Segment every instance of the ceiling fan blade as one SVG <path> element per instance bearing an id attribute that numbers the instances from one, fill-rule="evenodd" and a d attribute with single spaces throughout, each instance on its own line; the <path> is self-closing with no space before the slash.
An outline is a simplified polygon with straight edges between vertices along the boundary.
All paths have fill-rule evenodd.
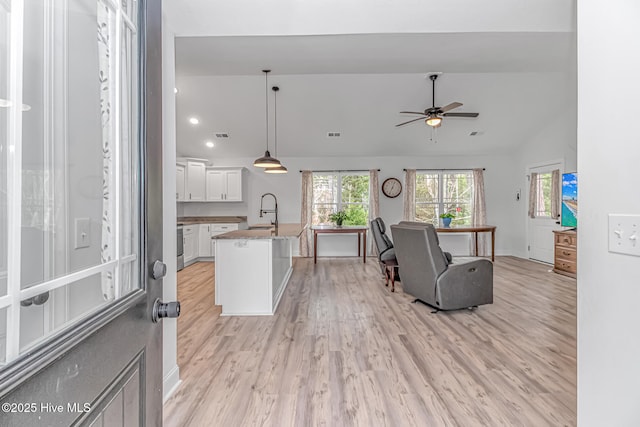
<path id="1" fill-rule="evenodd" d="M 425 113 L 421 112 L 404 111 L 403 111 L 401 111 L 400 114 L 415 114 L 424 115 L 422 116 L 426 115 Z"/>
<path id="2" fill-rule="evenodd" d="M 459 107 L 463 105 L 462 103 L 458 102 L 454 102 L 440 108 L 440 111 L 445 112 L 446 112 Z"/>
<path id="3" fill-rule="evenodd" d="M 479 113 L 444 113 L 443 116 L 450 117 L 465 117 L 474 118 L 479 116 Z"/>
<path id="4" fill-rule="evenodd" d="M 424 120 L 423 116 L 418 118 L 414 119 L 406 122 L 395 125 L 395 127 L 399 127 L 419 120 Z"/>

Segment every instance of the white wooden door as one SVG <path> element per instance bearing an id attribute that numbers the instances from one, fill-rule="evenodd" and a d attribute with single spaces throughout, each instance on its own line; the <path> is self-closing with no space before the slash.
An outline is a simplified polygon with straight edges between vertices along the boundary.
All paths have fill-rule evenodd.
<path id="1" fill-rule="evenodd" d="M 209 201 L 223 201 L 226 191 L 226 175 L 224 171 L 212 170 L 207 170 L 206 175 L 206 191 L 207 195 L 206 200 Z"/>
<path id="2" fill-rule="evenodd" d="M 187 163 L 186 178 L 186 185 L 187 189 L 186 200 L 191 201 L 205 201 L 205 172 L 206 168 L 204 163 L 188 161 Z"/>
<path id="3" fill-rule="evenodd" d="M 563 163 L 550 163 L 545 165 L 530 167 L 528 171 L 529 180 L 534 173 L 537 174 L 537 182 L 538 192 L 537 205 L 538 207 L 535 218 L 528 217 L 528 242 L 529 258 L 535 260 L 551 264 L 554 262 L 554 230 L 560 230 L 559 218 L 551 218 L 550 206 L 551 196 L 550 192 L 551 174 L 553 170 L 557 169 L 562 171 Z M 528 192 L 531 191 L 529 187 Z"/>
<path id="4" fill-rule="evenodd" d="M 226 192 L 225 201 L 242 201 L 242 170 L 230 170 L 226 172 Z"/>
<path id="5" fill-rule="evenodd" d="M 161 1 L 155 0 L 0 0 L 0 350 L 0 426 L 136 425 L 162 426 L 162 325 L 152 321 L 153 304 L 162 294 L 162 220 Z"/>

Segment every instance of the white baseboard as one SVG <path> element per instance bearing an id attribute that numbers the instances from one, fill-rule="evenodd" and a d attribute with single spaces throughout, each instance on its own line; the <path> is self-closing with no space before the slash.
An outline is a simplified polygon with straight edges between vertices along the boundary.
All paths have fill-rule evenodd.
<path id="1" fill-rule="evenodd" d="M 170 398 L 179 386 L 181 382 L 179 375 L 179 368 L 176 364 L 173 369 L 164 377 L 163 382 L 163 404 Z"/>

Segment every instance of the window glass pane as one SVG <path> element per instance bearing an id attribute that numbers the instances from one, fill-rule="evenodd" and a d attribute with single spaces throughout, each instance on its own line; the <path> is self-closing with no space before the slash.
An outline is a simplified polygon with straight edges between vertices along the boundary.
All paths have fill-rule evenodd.
<path id="1" fill-rule="evenodd" d="M 103 297 L 101 283 L 105 274 L 113 274 L 113 270 L 106 273 L 99 273 L 85 278 L 48 292 L 42 294 L 37 297 L 21 301 L 20 310 L 20 349 L 21 353 L 68 325 L 94 312 L 108 303 Z"/>
<path id="2" fill-rule="evenodd" d="M 3 364 L 6 360 L 7 331 L 7 307 L 0 309 L 0 364 Z"/>
<path id="3" fill-rule="evenodd" d="M 536 213 L 536 217 L 551 217 L 551 179 L 552 175 L 549 171 L 549 173 L 539 173 L 537 176 L 537 194 Z"/>
<path id="4" fill-rule="evenodd" d="M 8 191 L 7 184 L 7 160 L 9 129 L 9 107 L 10 103 L 9 82 L 9 68 L 10 24 L 10 2 L 0 2 L 0 297 L 7 294 L 8 233 L 7 212 L 8 207 L 7 192 Z M 0 319 L 2 319 L 4 311 L 0 310 Z M 0 357 L 4 357 L 4 351 L 1 351 Z"/>
<path id="5" fill-rule="evenodd" d="M 437 227 L 438 223 L 438 209 L 437 204 L 416 204 L 416 214 L 415 221 L 430 223 Z"/>
<path id="6" fill-rule="evenodd" d="M 459 225 L 471 225 L 471 212 L 473 192 L 473 178 L 471 173 L 446 173 L 441 176 L 443 176 L 443 212 L 455 214 L 455 218 L 452 220 L 452 224 Z"/>
<path id="7" fill-rule="evenodd" d="M 342 187 L 341 192 L 341 200 L 343 204 L 360 203 L 364 203 L 368 204 L 369 200 L 369 175 L 343 175 L 341 182 Z"/>
<path id="8" fill-rule="evenodd" d="M 338 200 L 338 176 L 335 174 L 313 174 L 313 195 L 314 203 L 333 203 L 337 204 Z"/>
<path id="9" fill-rule="evenodd" d="M 344 222 L 345 225 L 368 225 L 369 209 L 368 204 L 343 204 L 343 208 L 347 214 L 347 218 Z"/>
<path id="10" fill-rule="evenodd" d="M 317 204 L 313 206 L 313 211 L 312 224 L 314 225 L 323 224 L 327 224 L 331 223 L 329 216 L 338 210 L 337 204 Z"/>
<path id="11" fill-rule="evenodd" d="M 439 195 L 438 187 L 438 174 L 434 173 L 416 174 L 416 203 L 437 203 Z"/>

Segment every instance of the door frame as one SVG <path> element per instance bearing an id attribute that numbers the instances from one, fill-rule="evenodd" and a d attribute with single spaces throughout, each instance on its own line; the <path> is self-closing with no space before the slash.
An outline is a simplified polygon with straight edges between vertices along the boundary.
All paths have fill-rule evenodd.
<path id="1" fill-rule="evenodd" d="M 534 163 L 526 166 L 526 179 L 527 177 L 525 188 L 525 217 L 526 239 L 527 251 L 526 249 L 527 259 L 537 262 L 545 262 L 531 257 L 531 247 L 533 235 L 531 221 L 533 219 L 528 216 L 528 203 L 530 191 L 530 178 L 532 169 L 544 168 L 545 166 L 549 167 L 551 172 L 553 166 L 559 165 L 560 174 L 561 178 L 565 168 L 565 161 L 564 158 L 554 159 L 547 161 Z M 562 228 L 558 224 L 557 229 L 559 230 Z"/>
<path id="2" fill-rule="evenodd" d="M 65 329 L 11 362 L 0 371 L 0 396 L 4 402 L 29 402 L 34 390 L 45 393 L 54 400 L 59 390 L 85 399 L 92 399 L 92 410 L 75 419 L 74 423 L 88 420 L 108 399 L 113 388 L 132 367 L 132 363 L 138 361 L 144 383 L 140 384 L 140 407 L 145 410 L 139 414 L 141 425 L 162 425 L 162 323 L 152 323 L 152 308 L 156 299 L 162 297 L 162 278 L 152 279 L 151 274 L 153 263 L 163 257 L 162 164 L 162 69 L 161 0 L 138 0 L 140 5 L 138 54 L 141 59 L 139 68 L 140 84 L 138 89 L 140 130 L 140 175 L 139 188 L 142 192 L 140 202 L 140 242 L 139 273 L 140 288 Z M 143 351 L 108 347 L 107 351 L 95 351 L 99 342 L 104 350 L 105 344 L 125 335 L 142 340 Z M 100 376 L 88 371 L 83 362 L 91 362 L 90 368 L 100 367 Z M 148 322 L 143 331 L 134 327 Z M 15 99 L 21 101 L 21 95 L 14 89 Z M 98 391 L 98 395 L 85 394 L 87 390 Z"/>

